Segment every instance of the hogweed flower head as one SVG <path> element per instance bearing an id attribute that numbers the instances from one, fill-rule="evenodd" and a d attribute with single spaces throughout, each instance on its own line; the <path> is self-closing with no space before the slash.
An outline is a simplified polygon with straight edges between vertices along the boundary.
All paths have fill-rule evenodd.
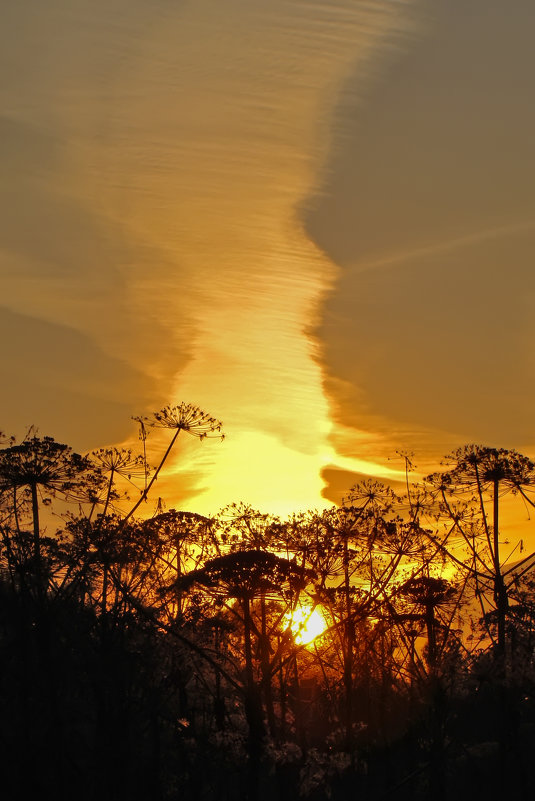
<path id="1" fill-rule="evenodd" d="M 102 448 L 90 453 L 90 457 L 98 466 L 102 473 L 115 473 L 123 476 L 129 479 L 133 477 L 139 477 L 145 475 L 146 469 L 143 457 L 133 454 L 130 449 L 107 448 Z"/>
<path id="2" fill-rule="evenodd" d="M 20 443 L 0 451 L 0 491 L 21 487 L 38 486 L 51 493 L 59 492 L 74 497 L 73 493 L 83 484 L 91 480 L 99 481 L 99 471 L 92 471 L 92 465 L 89 459 L 73 452 L 69 446 L 57 442 L 51 437 L 46 436 L 41 438 L 33 434 Z"/>
<path id="3" fill-rule="evenodd" d="M 152 418 L 135 418 L 153 427 L 180 430 L 190 434 L 202 440 L 208 437 L 217 436 L 224 440 L 224 434 L 221 433 L 222 422 L 212 417 L 198 407 L 192 404 L 182 403 L 176 406 L 166 406 L 160 411 L 153 414 Z"/>

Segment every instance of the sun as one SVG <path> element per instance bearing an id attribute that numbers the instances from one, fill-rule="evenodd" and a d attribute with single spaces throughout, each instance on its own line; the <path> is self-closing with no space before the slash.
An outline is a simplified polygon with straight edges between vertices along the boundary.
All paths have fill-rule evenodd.
<path id="1" fill-rule="evenodd" d="M 301 645 L 307 645 L 311 643 L 324 632 L 327 627 L 325 619 L 320 610 L 309 605 L 299 605 L 293 612 L 289 613 L 284 617 L 292 632 L 296 644 Z"/>

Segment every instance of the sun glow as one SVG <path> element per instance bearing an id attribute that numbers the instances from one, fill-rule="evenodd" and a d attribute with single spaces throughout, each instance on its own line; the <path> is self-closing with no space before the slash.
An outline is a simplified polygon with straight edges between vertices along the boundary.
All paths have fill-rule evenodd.
<path id="1" fill-rule="evenodd" d="M 310 644 L 326 630 L 327 624 L 323 615 L 319 609 L 308 605 L 306 606 L 300 606 L 286 616 L 286 620 L 292 632 L 295 642 L 299 645 L 306 645 Z"/>

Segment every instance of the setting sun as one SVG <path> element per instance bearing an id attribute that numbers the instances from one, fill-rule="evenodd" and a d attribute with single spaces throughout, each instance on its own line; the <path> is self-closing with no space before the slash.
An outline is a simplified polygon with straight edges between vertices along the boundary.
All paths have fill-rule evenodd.
<path id="1" fill-rule="evenodd" d="M 312 642 L 325 631 L 327 625 L 324 617 L 318 608 L 314 608 L 311 606 L 299 606 L 291 613 L 286 618 L 295 640 L 298 645 L 306 645 Z"/>

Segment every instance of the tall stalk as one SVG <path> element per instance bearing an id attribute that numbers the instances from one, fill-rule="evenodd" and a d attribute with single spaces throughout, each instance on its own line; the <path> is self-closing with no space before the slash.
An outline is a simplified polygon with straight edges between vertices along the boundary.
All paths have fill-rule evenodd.
<path id="1" fill-rule="evenodd" d="M 150 491 L 166 461 L 177 439 L 179 434 L 182 429 L 177 428 L 173 437 L 151 479 L 142 492 L 138 500 L 123 519 L 121 526 L 122 528 L 132 516 L 141 504 L 142 502 L 146 500 Z"/>

